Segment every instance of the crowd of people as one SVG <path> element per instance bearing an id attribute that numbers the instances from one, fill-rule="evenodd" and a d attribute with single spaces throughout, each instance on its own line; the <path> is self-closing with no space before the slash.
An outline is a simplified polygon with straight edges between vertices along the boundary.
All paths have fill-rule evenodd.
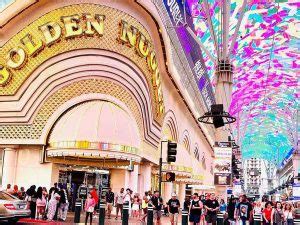
<path id="1" fill-rule="evenodd" d="M 171 225 L 177 225 L 180 209 L 185 210 L 188 214 L 190 225 L 217 225 L 218 214 L 222 218 L 225 225 L 249 225 L 254 224 L 254 214 L 257 220 L 256 224 L 271 225 L 293 225 L 295 219 L 300 219 L 300 202 L 295 203 L 287 202 L 273 202 L 265 200 L 262 202 L 251 199 L 248 199 L 246 195 L 241 195 L 238 199 L 233 196 L 229 198 L 227 204 L 224 199 L 219 199 L 212 193 L 199 196 L 196 192 L 190 197 L 186 197 L 182 205 L 174 192 L 170 199 L 165 204 L 158 191 L 153 194 L 150 192 L 146 192 L 143 198 L 139 199 L 136 194 L 132 199 L 131 197 L 132 213 L 133 217 L 141 215 L 139 220 L 144 221 L 147 216 L 147 211 L 148 203 L 153 206 L 153 214 L 156 225 L 160 225 L 162 216 L 169 216 Z M 133 213 L 137 209 L 142 209 L 144 213 L 143 215 Z M 136 203 L 141 204 L 141 207 L 133 207 Z"/>
<path id="2" fill-rule="evenodd" d="M 27 208 L 30 209 L 31 213 L 30 217 L 33 219 L 46 219 L 51 221 L 54 220 L 66 221 L 69 204 L 68 199 L 68 195 L 66 189 L 61 185 L 55 183 L 53 187 L 50 188 L 49 193 L 46 187 L 40 187 L 36 188 L 33 184 L 26 192 L 23 186 L 19 189 L 17 185 L 14 185 L 13 190 L 10 184 L 7 185 L 6 192 L 18 198 L 27 202 Z"/>
<path id="3" fill-rule="evenodd" d="M 136 218 L 142 222 L 146 221 L 148 209 L 149 205 L 153 207 L 153 216 L 155 224 L 160 225 L 162 216 L 169 216 L 171 225 L 178 225 L 178 216 L 181 210 L 188 212 L 188 219 L 191 225 L 213 225 L 217 224 L 217 215 L 221 214 L 226 225 L 249 225 L 253 224 L 254 216 L 261 219 L 261 224 L 266 225 L 293 225 L 295 219 L 300 219 L 300 202 L 295 203 L 287 202 L 273 202 L 265 200 L 261 202 L 248 199 L 245 195 L 241 195 L 238 199 L 232 196 L 227 200 L 217 198 L 214 193 L 199 195 L 195 193 L 191 196 L 185 198 L 182 205 L 174 192 L 170 199 L 164 202 L 157 190 L 153 194 L 151 191 L 145 192 L 142 197 L 137 193 L 134 194 L 132 190 L 123 188 L 115 194 L 110 187 L 99 199 L 97 189 L 93 188 L 88 191 L 86 199 L 84 199 L 85 225 L 89 221 L 91 225 L 99 206 L 100 198 L 106 203 L 106 218 L 111 218 L 112 213 L 114 206 L 116 210 L 115 219 L 117 220 L 119 216 L 122 218 L 123 208 L 124 203 L 129 205 L 129 216 Z M 8 183 L 6 191 L 20 199 L 27 201 L 27 205 L 31 212 L 31 218 L 53 220 L 58 220 L 65 221 L 70 208 L 68 191 L 62 185 L 55 183 L 48 192 L 46 188 L 33 185 L 26 191 L 22 186 L 20 190 L 16 184 L 13 188 Z"/>

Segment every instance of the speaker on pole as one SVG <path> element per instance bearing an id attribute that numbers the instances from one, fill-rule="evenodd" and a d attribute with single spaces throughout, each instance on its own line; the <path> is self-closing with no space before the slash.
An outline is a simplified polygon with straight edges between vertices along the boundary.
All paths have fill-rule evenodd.
<path id="1" fill-rule="evenodd" d="M 222 115 L 224 110 L 223 109 L 223 104 L 213 104 L 215 105 L 211 105 L 211 112 L 213 116 L 213 124 L 215 128 L 218 128 L 224 126 L 224 123 Z"/>

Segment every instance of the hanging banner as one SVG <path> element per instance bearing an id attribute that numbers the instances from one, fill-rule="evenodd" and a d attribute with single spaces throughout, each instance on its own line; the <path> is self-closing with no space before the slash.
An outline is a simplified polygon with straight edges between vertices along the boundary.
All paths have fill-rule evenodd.
<path id="1" fill-rule="evenodd" d="M 212 104 L 215 104 L 215 100 L 213 91 L 212 87 L 202 55 L 202 51 L 200 47 L 196 41 L 189 33 L 184 26 L 185 21 L 191 29 L 194 30 L 193 20 L 191 15 L 189 12 L 189 8 L 187 4 L 183 5 L 182 0 L 163 0 L 164 4 L 176 32 L 179 40 L 183 49 L 188 62 L 198 86 L 200 92 L 203 100 L 209 110 Z M 185 19 L 185 13 L 186 15 L 186 22 Z"/>
<path id="2" fill-rule="evenodd" d="M 232 148 L 228 147 L 214 147 L 215 158 L 214 161 L 214 184 L 217 185 L 231 185 L 232 165 Z"/>

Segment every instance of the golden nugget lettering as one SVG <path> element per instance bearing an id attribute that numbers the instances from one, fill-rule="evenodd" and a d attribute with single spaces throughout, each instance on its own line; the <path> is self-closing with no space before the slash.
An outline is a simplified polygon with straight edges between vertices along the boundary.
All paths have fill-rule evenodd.
<path id="1" fill-rule="evenodd" d="M 8 51 L 5 60 L 5 65 L 0 65 L 0 86 L 6 86 L 11 79 L 15 70 L 21 70 L 30 58 L 37 57 L 44 48 L 50 47 L 61 40 L 62 38 L 69 39 L 79 38 L 83 36 L 96 36 L 101 37 L 104 35 L 105 27 L 105 16 L 97 14 L 93 15 L 89 13 L 84 13 L 81 15 L 77 14 L 62 16 L 59 21 L 50 21 L 38 27 L 37 30 L 26 34 L 21 38 L 18 45 Z M 149 70 L 152 74 L 152 82 L 155 92 L 155 98 L 158 103 L 158 114 L 163 114 L 164 112 L 161 79 L 159 71 L 158 64 L 155 52 L 149 41 L 142 32 L 135 27 L 129 24 L 125 21 L 121 19 L 119 26 L 119 35 L 117 39 L 119 42 L 131 48 L 135 48 L 136 52 L 140 57 L 145 58 Z M 35 33 L 40 32 L 40 36 Z"/>
<path id="2" fill-rule="evenodd" d="M 154 50 L 151 50 L 151 47 L 149 42 L 146 38 L 138 29 L 133 26 L 129 26 L 127 22 L 123 20 L 120 23 L 120 32 L 119 39 L 118 39 L 121 43 L 125 44 L 130 47 L 135 47 L 138 54 L 142 57 L 146 59 L 148 66 L 148 68 L 153 75 L 152 76 L 152 84 L 155 89 L 155 97 L 158 102 L 159 112 L 160 114 L 164 113 L 164 109 L 163 100 L 162 90 L 161 79 L 158 67 L 158 63 L 155 54 Z"/>
<path id="3" fill-rule="evenodd" d="M 104 24 L 105 16 L 96 14 L 94 17 L 91 14 L 87 13 L 82 15 L 77 14 L 68 16 L 63 16 L 59 19 L 61 19 L 62 25 L 57 22 L 50 21 L 38 27 L 38 29 L 42 34 L 42 39 L 38 38 L 38 37 L 34 32 L 25 34 L 20 40 L 19 45 L 15 47 L 8 51 L 6 58 L 6 65 L 0 65 L 0 86 L 5 86 L 11 79 L 14 70 L 21 70 L 29 59 L 30 61 L 30 57 L 36 57 L 40 51 L 42 51 L 44 47 L 49 47 L 57 42 L 63 37 L 67 39 L 83 36 L 81 35 L 88 35 L 90 36 L 96 34 L 101 37 L 104 32 Z M 83 24 L 79 22 L 84 21 L 84 26 Z"/>

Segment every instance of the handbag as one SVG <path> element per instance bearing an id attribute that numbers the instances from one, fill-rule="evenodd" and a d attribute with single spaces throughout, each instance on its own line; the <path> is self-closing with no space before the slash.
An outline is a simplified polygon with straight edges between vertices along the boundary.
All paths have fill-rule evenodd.
<path id="1" fill-rule="evenodd" d="M 94 208 L 95 207 L 91 206 L 87 209 L 87 212 L 93 213 L 94 212 Z"/>

